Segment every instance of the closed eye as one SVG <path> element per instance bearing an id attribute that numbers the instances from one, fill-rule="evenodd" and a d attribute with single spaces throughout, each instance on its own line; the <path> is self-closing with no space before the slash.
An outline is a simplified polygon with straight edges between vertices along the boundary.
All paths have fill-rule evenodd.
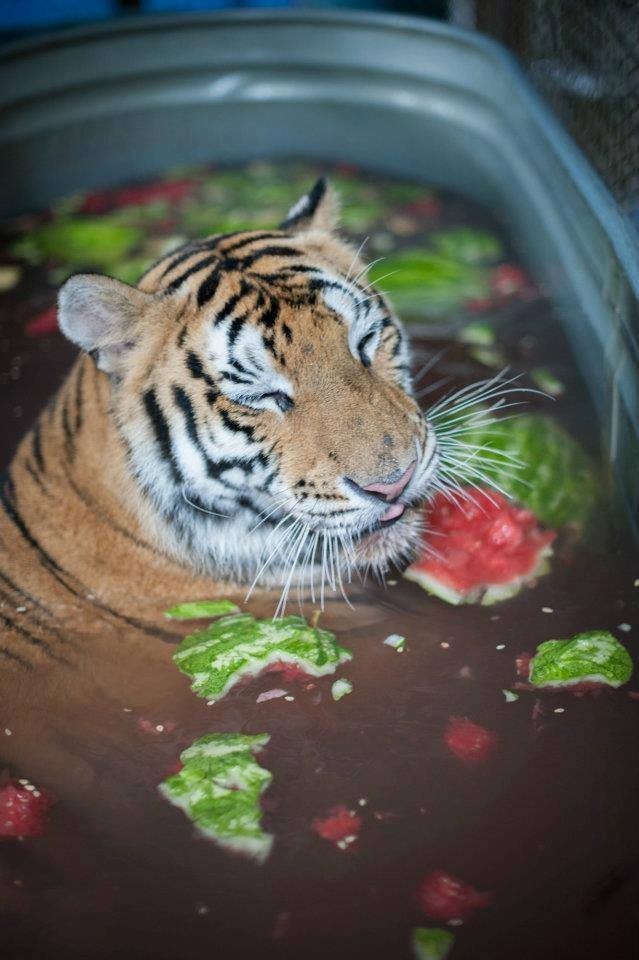
<path id="1" fill-rule="evenodd" d="M 294 405 L 293 399 L 285 393 L 281 391 L 272 391 L 272 392 L 256 395 L 236 397 L 236 402 L 254 409 L 273 409 L 273 407 L 284 413 L 290 410 Z"/>

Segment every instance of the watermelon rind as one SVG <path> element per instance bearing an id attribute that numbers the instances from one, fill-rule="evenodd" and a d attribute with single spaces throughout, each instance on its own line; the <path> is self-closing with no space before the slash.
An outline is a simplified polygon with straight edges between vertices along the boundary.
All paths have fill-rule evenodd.
<path id="1" fill-rule="evenodd" d="M 633 662 L 626 648 L 608 631 L 596 630 L 577 634 L 570 639 L 551 640 L 541 643 L 530 663 L 529 680 L 534 686 L 556 688 L 573 686 L 584 683 L 604 684 L 616 688 L 627 682 L 633 673 Z"/>
<path id="2" fill-rule="evenodd" d="M 419 569 L 416 565 L 409 566 L 403 574 L 404 578 L 416 583 L 429 593 L 452 605 L 461 605 L 478 604 L 487 606 L 513 598 L 526 586 L 532 584 L 535 580 L 550 571 L 550 558 L 553 553 L 552 545 L 546 545 L 540 553 L 534 568 L 527 574 L 519 576 L 512 580 L 503 583 L 479 585 L 466 592 L 457 591 L 454 587 L 444 583 L 431 574 Z"/>

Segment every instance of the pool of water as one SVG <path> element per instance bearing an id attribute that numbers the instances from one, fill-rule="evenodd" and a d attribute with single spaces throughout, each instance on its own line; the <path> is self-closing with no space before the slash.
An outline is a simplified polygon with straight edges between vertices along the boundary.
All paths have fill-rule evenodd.
<path id="1" fill-rule="evenodd" d="M 415 898 L 420 881 L 431 870 L 443 870 L 493 894 L 491 904 L 454 927 L 453 960 L 635 958 L 639 926 L 639 828 L 635 811 L 639 785 L 639 682 L 586 695 L 522 690 L 508 703 L 502 691 L 517 689 L 516 658 L 542 641 L 596 628 L 611 630 L 637 657 L 639 625 L 636 552 L 611 516 L 593 539 L 560 530 L 551 573 L 512 600 L 493 607 L 450 607 L 394 573 L 386 585 L 353 586 L 350 608 L 338 598 L 329 599 L 321 621 L 355 657 L 341 672 L 353 682 L 353 693 L 336 704 L 330 696 L 331 680 L 281 682 L 294 698 L 255 702 L 274 682 L 272 675 L 239 687 L 213 707 L 196 698 L 171 661 L 171 643 L 128 650 L 125 635 L 97 645 L 91 667 L 41 698 L 16 688 L 0 703 L 0 769 L 50 790 L 56 800 L 45 837 L 0 841 L 0 888 L 5 956 L 18 960 L 126 956 L 159 960 L 213 952 L 224 957 L 409 958 L 411 929 L 432 924 Z M 373 269 L 413 332 L 416 389 L 426 407 L 450 390 L 509 366 L 524 386 L 549 385 L 555 399 L 531 394 L 528 405 L 557 419 L 595 459 L 599 445 L 592 407 L 552 306 L 519 262 L 498 221 L 459 197 L 340 166 L 331 173 L 344 198 L 344 230 L 378 263 Z M 70 272 L 97 268 L 132 282 L 156 258 L 186 238 L 212 232 L 273 225 L 325 167 L 255 164 L 247 168 L 174 170 L 166 181 L 77 197 L 5 225 L 0 255 L 0 374 L 3 425 L 0 454 L 5 467 L 21 434 L 65 376 L 75 352 L 55 328 L 55 289 Z M 191 823 L 156 792 L 184 747 L 207 731 L 239 731 L 272 735 L 260 760 L 274 775 L 264 799 L 264 827 L 276 837 L 273 853 L 262 867 L 194 838 Z M 442 737 L 450 719 L 465 716 L 497 735 L 496 753 L 480 766 L 464 765 L 447 750 Z M 358 844 L 339 850 L 312 832 L 311 821 L 339 803 L 356 809 L 362 820 Z M 404 281 L 413 261 L 430 259 L 431 295 Z M 441 246 L 441 237 L 461 227 L 475 230 L 470 252 Z M 408 638 L 401 656 L 381 642 L 392 632 Z M 268 595 L 248 604 L 255 615 L 269 615 L 274 603 Z"/>

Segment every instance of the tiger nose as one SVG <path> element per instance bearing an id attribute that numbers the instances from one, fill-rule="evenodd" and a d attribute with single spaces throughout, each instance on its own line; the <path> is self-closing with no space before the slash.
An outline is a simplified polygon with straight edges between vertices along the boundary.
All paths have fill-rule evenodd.
<path id="1" fill-rule="evenodd" d="M 393 502 L 400 496 L 410 481 L 415 470 L 416 462 L 414 459 L 412 462 L 397 480 L 390 482 L 384 480 L 360 487 L 362 490 L 380 495 L 380 497 L 388 502 Z"/>

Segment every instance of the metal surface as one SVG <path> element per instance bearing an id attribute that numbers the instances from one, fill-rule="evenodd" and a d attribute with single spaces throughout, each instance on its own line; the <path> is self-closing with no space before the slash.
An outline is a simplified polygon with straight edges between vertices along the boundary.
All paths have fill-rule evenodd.
<path id="1" fill-rule="evenodd" d="M 158 173 L 172 164 L 290 156 L 341 160 L 451 188 L 490 206 L 506 222 L 520 251 L 553 294 L 600 413 L 608 456 L 617 470 L 627 510 L 636 518 L 639 411 L 637 368 L 639 361 L 639 254 L 636 233 L 567 135 L 536 95 L 520 69 L 501 47 L 476 35 L 427 21 L 374 15 L 270 11 L 154 19 L 73 31 L 9 48 L 0 59 L 0 209 L 14 214 L 72 191 Z"/>

